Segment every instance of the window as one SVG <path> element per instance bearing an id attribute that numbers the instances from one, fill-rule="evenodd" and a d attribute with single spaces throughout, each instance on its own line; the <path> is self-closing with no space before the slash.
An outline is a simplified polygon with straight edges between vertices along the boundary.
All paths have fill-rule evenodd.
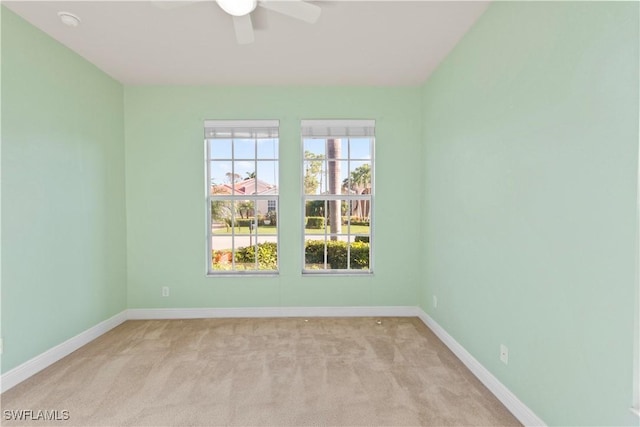
<path id="1" fill-rule="evenodd" d="M 220 121 L 210 120 L 205 122 L 207 234 L 207 254 L 208 274 L 238 274 L 275 273 L 278 269 L 278 171 L 279 121 Z"/>
<path id="2" fill-rule="evenodd" d="M 373 271 L 372 237 L 374 185 L 374 139 L 375 122 L 371 120 L 303 120 L 301 126 L 303 153 L 302 159 L 303 217 L 303 273 L 328 273 L 332 272 L 369 273 Z"/>

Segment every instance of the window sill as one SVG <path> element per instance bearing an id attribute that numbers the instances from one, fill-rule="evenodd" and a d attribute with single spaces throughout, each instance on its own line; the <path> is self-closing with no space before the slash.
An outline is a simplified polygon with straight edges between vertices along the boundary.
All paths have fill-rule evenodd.
<path id="1" fill-rule="evenodd" d="M 370 277 L 374 275 L 374 273 L 370 271 L 365 272 L 347 271 L 302 271 L 302 277 L 316 277 L 327 276 L 333 277 L 338 276 L 361 277 Z"/>

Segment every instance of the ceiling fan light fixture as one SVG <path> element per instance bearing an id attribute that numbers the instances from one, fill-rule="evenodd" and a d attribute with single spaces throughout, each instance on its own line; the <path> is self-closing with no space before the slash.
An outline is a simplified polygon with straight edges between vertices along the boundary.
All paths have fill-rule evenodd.
<path id="1" fill-rule="evenodd" d="M 216 0 L 219 6 L 227 13 L 234 16 L 242 16 L 246 15 L 250 13 L 256 8 L 257 4 L 257 0 Z"/>
<path id="2" fill-rule="evenodd" d="M 62 23 L 68 26 L 73 27 L 78 27 L 80 23 L 80 18 L 77 16 L 69 12 L 61 11 L 57 13 Z"/>

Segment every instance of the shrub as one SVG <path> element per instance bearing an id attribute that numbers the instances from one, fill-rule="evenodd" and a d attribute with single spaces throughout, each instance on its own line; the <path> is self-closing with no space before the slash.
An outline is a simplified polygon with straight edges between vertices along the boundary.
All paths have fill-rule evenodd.
<path id="1" fill-rule="evenodd" d="M 309 216 L 311 217 L 307 217 L 306 226 L 306 228 L 313 229 L 321 229 L 325 228 L 325 218 L 323 217 L 319 217 Z"/>
<path id="2" fill-rule="evenodd" d="M 347 225 L 350 218 L 351 225 L 356 226 L 369 226 L 370 224 L 369 220 L 354 216 L 349 217 L 347 216 L 343 216 L 342 219 L 342 223 L 343 225 Z"/>
<path id="3" fill-rule="evenodd" d="M 308 216 L 321 216 L 323 213 L 325 208 L 325 202 L 322 200 L 315 200 L 311 201 L 307 201 L 305 205 L 305 215 Z"/>
<path id="4" fill-rule="evenodd" d="M 347 269 L 347 259 L 348 249 L 347 242 L 343 241 L 326 241 L 327 261 L 331 269 Z M 356 241 L 350 244 L 350 265 L 351 269 L 369 269 L 369 243 Z M 305 264 L 323 264 L 324 260 L 325 242 L 321 240 L 308 240 L 305 244 Z"/>
<path id="5" fill-rule="evenodd" d="M 214 270 L 230 270 L 232 267 L 232 254 L 230 250 L 226 249 L 224 250 L 216 250 L 212 251 L 212 265 Z"/>
<path id="6" fill-rule="evenodd" d="M 270 221 L 270 224 L 268 225 L 275 226 L 277 225 L 277 214 L 275 210 L 270 210 L 272 211 L 267 212 L 264 219 Z"/>
<path id="7" fill-rule="evenodd" d="M 229 250 L 214 250 L 212 253 L 212 260 L 214 264 L 230 264 L 231 262 L 231 251 Z"/>
<path id="8" fill-rule="evenodd" d="M 277 244 L 274 242 L 266 242 L 257 244 L 258 260 L 258 268 L 261 270 L 273 270 L 277 269 Z M 255 263 L 255 246 L 239 247 L 236 252 L 235 259 L 237 263 Z"/>
<path id="9" fill-rule="evenodd" d="M 251 218 L 237 218 L 236 217 L 235 222 L 236 227 L 249 227 L 250 223 L 254 220 Z"/>
<path id="10" fill-rule="evenodd" d="M 364 242 L 369 243 L 370 241 L 370 237 L 368 236 L 356 236 L 355 238 L 355 242 Z"/>
<path id="11" fill-rule="evenodd" d="M 320 240 L 307 240 L 305 243 L 305 264 L 324 264 L 324 241 Z"/>
<path id="12" fill-rule="evenodd" d="M 258 270 L 277 270 L 277 243 L 273 242 L 265 242 L 257 244 L 258 252 Z M 213 268 L 216 270 L 230 270 L 232 265 L 231 258 L 231 250 L 226 249 L 224 250 L 216 250 L 212 251 L 212 256 Z M 255 264 L 255 246 L 240 247 L 236 250 L 235 261 L 238 264 Z M 243 270 L 242 266 L 236 265 L 238 270 Z M 245 269 L 254 269 L 252 267 Z"/>

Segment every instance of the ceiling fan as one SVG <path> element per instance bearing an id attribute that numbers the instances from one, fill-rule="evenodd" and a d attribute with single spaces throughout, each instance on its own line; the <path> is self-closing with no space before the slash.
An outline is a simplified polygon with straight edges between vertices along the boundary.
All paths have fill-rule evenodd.
<path id="1" fill-rule="evenodd" d="M 258 6 L 308 23 L 316 23 L 321 13 L 321 7 L 303 0 L 215 0 L 222 10 L 232 16 L 235 33 L 238 44 L 249 44 L 254 42 L 254 31 L 251 14 Z M 178 3 L 160 0 L 156 0 L 152 2 L 159 7 L 165 9 L 170 9 L 177 6 L 193 3 L 193 1 L 181 1 Z"/>

